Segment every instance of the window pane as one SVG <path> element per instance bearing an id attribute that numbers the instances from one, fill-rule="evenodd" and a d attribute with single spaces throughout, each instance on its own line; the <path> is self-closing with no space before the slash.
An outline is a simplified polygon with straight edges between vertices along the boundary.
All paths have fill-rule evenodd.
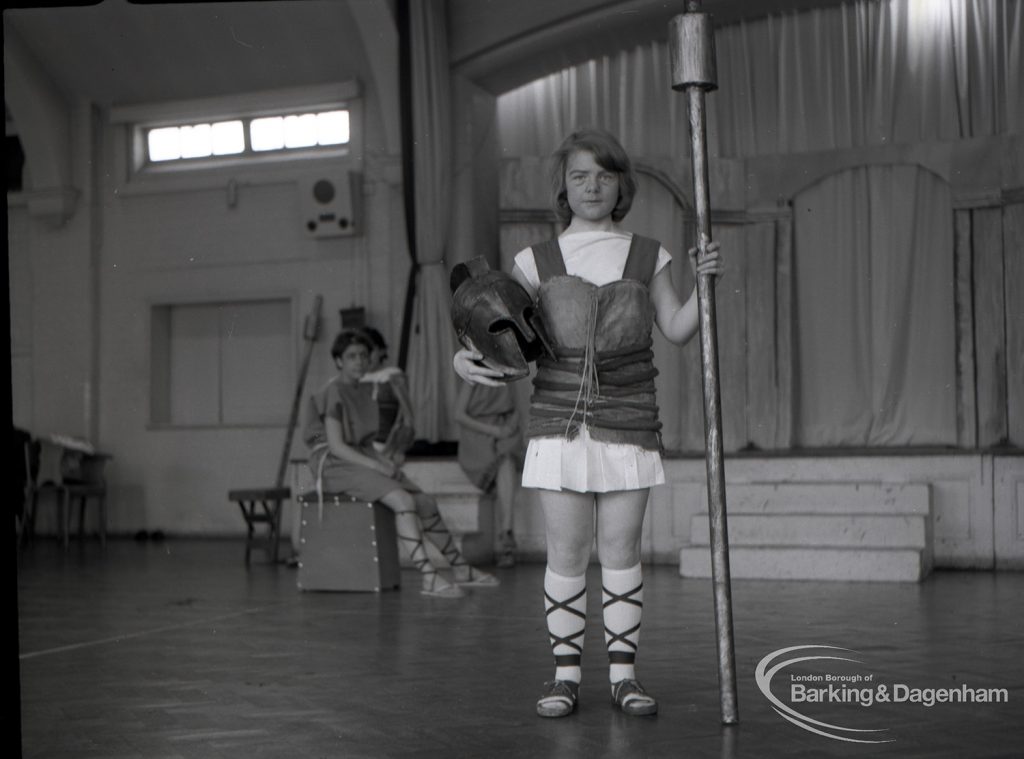
<path id="1" fill-rule="evenodd" d="M 220 422 L 219 401 L 219 323 L 217 306 L 199 305 L 171 306 L 170 314 L 168 363 L 169 421 L 176 425 L 216 425 Z"/>
<path id="2" fill-rule="evenodd" d="M 147 136 L 149 155 L 149 161 L 160 161 L 178 159 L 182 156 L 179 138 L 179 131 L 177 127 L 150 129 Z"/>
<path id="3" fill-rule="evenodd" d="M 212 155 L 211 130 L 210 124 L 200 124 L 191 126 L 184 126 L 180 128 L 180 134 L 182 158 L 191 158 L 206 157 Z"/>
<path id="4" fill-rule="evenodd" d="M 288 399 L 293 392 L 294 380 L 291 303 L 287 299 L 217 304 L 154 305 L 152 312 L 151 416 L 153 423 L 180 426 L 214 426 L 282 424 L 287 421 Z"/>
<path id="5" fill-rule="evenodd" d="M 294 394 L 292 324 L 291 304 L 287 299 L 246 303 L 226 304 L 221 307 L 221 337 L 222 419 L 225 424 L 284 424 L 287 420 L 290 396 Z"/>
<path id="6" fill-rule="evenodd" d="M 250 139 L 253 151 L 277 150 L 284 147 L 284 120 L 280 117 L 268 117 L 253 120 L 250 125 Z"/>
<path id="7" fill-rule="evenodd" d="M 212 147 L 214 155 L 224 155 L 242 153 L 245 147 L 243 127 L 242 121 L 236 119 L 235 121 L 221 122 L 212 125 Z"/>
<path id="8" fill-rule="evenodd" d="M 317 125 L 317 144 L 322 145 L 344 144 L 349 142 L 349 115 L 347 110 L 339 110 L 319 113 L 316 117 Z"/>
<path id="9" fill-rule="evenodd" d="M 285 147 L 292 148 L 310 147 L 317 144 L 317 126 L 315 114 L 308 114 L 287 116 L 284 120 L 285 140 Z"/>

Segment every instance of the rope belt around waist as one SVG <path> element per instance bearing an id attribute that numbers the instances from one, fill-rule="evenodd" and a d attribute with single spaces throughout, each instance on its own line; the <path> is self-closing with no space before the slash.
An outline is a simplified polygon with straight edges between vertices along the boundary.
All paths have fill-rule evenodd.
<path id="1" fill-rule="evenodd" d="M 594 427 L 619 430 L 650 431 L 658 431 L 663 427 L 658 419 L 611 419 L 595 416 L 593 409 L 582 412 L 578 412 L 576 416 L 582 416 L 581 423 Z M 565 418 L 565 414 L 555 410 L 535 409 L 530 411 L 535 418 L 560 419 Z M 653 410 L 657 412 L 657 406 Z"/>
<path id="2" fill-rule="evenodd" d="M 598 370 L 607 370 L 630 364 L 653 361 L 652 341 L 647 341 L 646 345 L 603 351 L 591 359 Z M 537 368 L 561 368 L 565 366 L 578 367 L 589 358 L 586 348 L 563 348 L 558 349 L 558 358 L 553 358 L 542 356 L 537 359 Z"/>
<path id="3" fill-rule="evenodd" d="M 648 339 L 645 344 L 596 353 L 592 344 L 585 348 L 560 349 L 557 359 L 543 358 L 538 360 L 538 372 L 534 379 L 534 393 L 531 399 L 531 415 L 546 420 L 567 419 L 566 434 L 574 421 L 609 429 L 639 431 L 659 431 L 662 426 L 658 418 L 658 407 L 653 400 L 655 392 L 654 378 L 660 373 L 653 365 L 652 341 Z M 615 411 L 633 411 L 627 419 L 615 419 Z M 650 400 L 636 398 L 649 395 Z"/>
<path id="4" fill-rule="evenodd" d="M 602 383 L 600 389 L 600 397 L 613 397 L 632 394 L 636 392 L 653 392 L 655 386 L 653 380 L 659 373 L 655 366 L 642 371 L 632 372 L 624 376 L 629 382 L 613 383 L 609 382 L 609 377 L 602 372 L 598 372 L 598 381 Z M 579 381 L 567 381 L 553 379 L 542 374 L 538 374 L 533 383 L 536 390 L 563 391 L 569 391 L 576 393 L 579 388 Z M 614 378 L 620 382 L 623 378 L 623 374 Z"/>

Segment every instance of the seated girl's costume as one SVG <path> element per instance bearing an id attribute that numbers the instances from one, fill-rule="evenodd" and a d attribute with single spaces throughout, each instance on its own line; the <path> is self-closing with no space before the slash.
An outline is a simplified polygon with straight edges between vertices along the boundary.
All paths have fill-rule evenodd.
<path id="1" fill-rule="evenodd" d="M 374 459 L 380 458 L 373 445 L 379 429 L 379 412 L 371 383 L 346 384 L 335 378 L 310 397 L 306 405 L 303 423 L 303 438 L 310 450 L 309 465 L 316 476 L 316 484 L 322 509 L 324 492 L 344 492 L 360 500 L 374 502 L 399 488 L 420 498 L 423 491 L 399 470 L 391 477 L 367 466 L 345 461 L 331 454 L 327 440 L 325 419 L 329 417 L 340 422 L 344 443 Z M 432 565 L 423 541 L 424 536 L 432 540 L 453 570 L 469 565 L 444 523 L 435 505 L 432 511 L 421 519 L 416 510 L 396 511 L 397 514 L 412 513 L 421 525 L 413 532 L 400 521 L 397 525 L 399 539 L 405 547 L 414 565 L 425 577 L 423 594 L 447 597 L 459 597 L 463 592 L 447 584 L 439 583 L 437 570 Z M 498 581 L 492 576 L 469 566 L 466 577 L 458 584 L 477 585 L 496 585 Z"/>
<path id="2" fill-rule="evenodd" d="M 658 409 L 655 393 L 652 336 L 654 312 L 648 287 L 651 280 L 672 259 L 658 242 L 637 235 L 615 232 L 584 232 L 565 235 L 517 254 L 516 264 L 537 291 L 538 310 L 546 328 L 555 358 L 538 358 L 531 407 L 523 486 L 549 489 L 594 492 L 640 489 L 664 482 Z"/>
<path id="3" fill-rule="evenodd" d="M 328 448 L 324 417 L 330 417 L 341 422 L 344 442 L 373 458 L 377 458 L 373 443 L 378 433 L 379 417 L 378 407 L 373 397 L 373 386 L 369 384 L 348 385 L 335 378 L 309 397 L 305 410 L 303 424 L 303 438 L 310 450 L 309 465 L 316 477 L 318 492 L 344 492 L 361 500 L 374 501 L 399 487 L 414 494 L 422 491 L 400 471 L 392 478 L 366 466 L 345 461 L 331 455 Z"/>

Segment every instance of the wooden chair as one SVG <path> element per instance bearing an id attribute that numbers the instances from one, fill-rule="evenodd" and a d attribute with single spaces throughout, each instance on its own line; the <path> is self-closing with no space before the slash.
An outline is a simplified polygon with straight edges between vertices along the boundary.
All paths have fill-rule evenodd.
<path id="1" fill-rule="evenodd" d="M 263 546 L 271 563 L 277 563 L 279 555 L 280 532 L 283 503 L 291 497 L 290 488 L 284 487 L 236 489 L 228 492 L 229 500 L 238 504 L 240 508 L 247 527 L 245 550 L 245 565 L 250 566 L 252 548 Z"/>
<path id="2" fill-rule="evenodd" d="M 78 537 L 83 540 L 85 533 L 85 510 L 90 500 L 96 500 L 98 530 L 101 546 L 106 544 L 106 485 L 104 468 L 111 455 L 66 447 L 47 438 L 27 440 L 24 445 L 24 462 L 26 477 L 25 513 L 23 534 L 25 539 L 33 539 L 35 530 L 35 523 L 41 495 L 52 494 L 56 505 L 59 537 L 64 548 L 69 548 L 71 511 L 78 505 Z"/>

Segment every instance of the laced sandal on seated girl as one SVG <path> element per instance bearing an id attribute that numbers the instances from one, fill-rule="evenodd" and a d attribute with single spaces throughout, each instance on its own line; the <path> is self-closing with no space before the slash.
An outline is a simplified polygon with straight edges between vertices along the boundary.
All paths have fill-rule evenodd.
<path id="1" fill-rule="evenodd" d="M 422 573 L 423 577 L 421 593 L 425 595 L 444 598 L 460 598 L 466 595 L 465 591 L 457 585 L 450 583 L 446 580 L 435 570 Z"/>
<path id="2" fill-rule="evenodd" d="M 399 539 L 407 546 L 410 559 L 422 576 L 422 582 L 421 593 L 425 595 L 444 598 L 459 598 L 465 596 L 465 591 L 442 578 L 430 562 L 421 537 L 409 537 L 399 534 Z"/>
<path id="3" fill-rule="evenodd" d="M 454 582 L 458 585 L 480 587 L 493 587 L 500 585 L 500 580 L 493 575 L 473 567 L 466 562 L 464 558 L 460 556 L 461 560 L 451 564 Z"/>
<path id="4" fill-rule="evenodd" d="M 459 585 L 482 587 L 491 587 L 499 585 L 500 581 L 493 575 L 470 566 L 464 557 L 458 549 L 452 536 L 445 526 L 439 513 L 436 512 L 422 519 L 423 523 L 423 534 L 430 539 L 436 545 L 450 565 L 455 583 Z"/>

